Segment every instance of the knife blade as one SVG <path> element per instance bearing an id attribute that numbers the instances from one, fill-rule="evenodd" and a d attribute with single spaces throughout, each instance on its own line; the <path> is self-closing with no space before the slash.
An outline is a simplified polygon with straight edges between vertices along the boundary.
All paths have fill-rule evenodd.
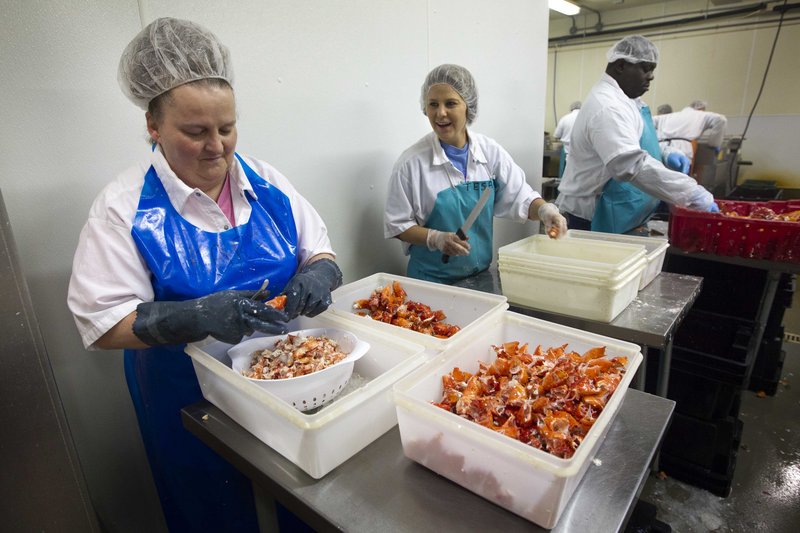
<path id="1" fill-rule="evenodd" d="M 456 235 L 462 240 L 466 240 L 467 238 L 466 232 L 470 229 L 479 215 L 489 198 L 491 192 L 491 188 L 487 187 L 483 192 L 477 202 L 460 228 L 456 231 Z M 442 259 L 443 263 L 449 263 L 449 255 L 443 254 Z"/>

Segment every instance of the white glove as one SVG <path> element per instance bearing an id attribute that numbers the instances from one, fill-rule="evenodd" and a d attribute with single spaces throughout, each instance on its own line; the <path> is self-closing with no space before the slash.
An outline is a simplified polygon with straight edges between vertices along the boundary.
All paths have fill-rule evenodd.
<path id="1" fill-rule="evenodd" d="M 715 204 L 713 195 L 701 185 L 697 185 L 696 190 L 691 197 L 687 208 L 703 211 L 710 211 Z"/>
<path id="2" fill-rule="evenodd" d="M 556 205 L 552 203 L 545 203 L 540 206 L 538 210 L 538 217 L 541 222 L 544 223 L 546 232 L 551 238 L 561 238 L 566 235 L 567 229 L 567 223 L 565 217 L 561 215 Z"/>
<path id="3" fill-rule="evenodd" d="M 449 232 L 443 232 L 429 228 L 426 241 L 427 246 L 430 251 L 437 250 L 437 249 L 446 255 L 453 256 L 464 256 L 469 254 L 470 245 L 466 241 L 462 241 L 455 233 Z"/>

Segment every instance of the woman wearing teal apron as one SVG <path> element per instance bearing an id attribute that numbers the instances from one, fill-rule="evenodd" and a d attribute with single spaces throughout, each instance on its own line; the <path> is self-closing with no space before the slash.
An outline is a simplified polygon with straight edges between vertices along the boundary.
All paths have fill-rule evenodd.
<path id="1" fill-rule="evenodd" d="M 389 186 L 384 221 L 385 238 L 397 238 L 402 241 L 405 253 L 409 255 L 407 274 L 415 278 L 449 284 L 488 269 L 493 256 L 493 217 L 508 218 L 522 223 L 528 220 L 541 220 L 552 237 L 562 237 L 566 232 L 566 222 L 554 205 L 546 202 L 527 184 L 524 173 L 505 150 L 492 139 L 466 129 L 477 116 L 477 91 L 474 80 L 468 70 L 458 65 L 443 64 L 433 69 L 426 78 L 421 90 L 421 107 L 433 130 L 404 152 L 395 164 Z M 486 189 L 490 190 L 488 200 L 463 240 L 456 234 Z"/>

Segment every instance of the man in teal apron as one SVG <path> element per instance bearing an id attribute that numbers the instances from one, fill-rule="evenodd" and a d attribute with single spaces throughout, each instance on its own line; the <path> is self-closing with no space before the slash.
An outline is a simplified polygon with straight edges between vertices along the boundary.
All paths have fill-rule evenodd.
<path id="1" fill-rule="evenodd" d="M 638 234 L 644 234 L 640 228 L 649 220 L 661 201 L 644 192 L 630 183 L 611 179 L 606 184 L 600 197 L 597 202 L 591 226 L 592 231 L 622 234 L 632 232 Z M 644 124 L 642 135 L 640 139 L 640 146 L 656 160 L 661 161 L 661 152 L 657 135 L 652 119 L 649 106 L 642 104 L 640 111 Z"/>
<path id="2" fill-rule="evenodd" d="M 642 226 L 650 217 L 661 201 L 693 209 L 712 211 L 717 209 L 711 194 L 686 175 L 667 168 L 663 163 L 649 109 L 641 105 L 639 98 L 649 89 L 658 60 L 658 50 L 652 42 L 640 35 L 631 35 L 617 42 L 607 52 L 607 64 L 605 72 L 583 103 L 570 136 L 570 160 L 560 184 L 556 203 L 567 216 L 571 228 L 618 233 L 630 232 Z"/>

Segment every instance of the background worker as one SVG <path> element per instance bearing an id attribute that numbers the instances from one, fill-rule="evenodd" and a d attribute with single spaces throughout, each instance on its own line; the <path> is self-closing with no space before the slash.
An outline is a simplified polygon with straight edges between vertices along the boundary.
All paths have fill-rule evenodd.
<path id="1" fill-rule="evenodd" d="M 519 221 L 540 220 L 551 236 L 561 237 L 567 232 L 566 221 L 554 204 L 546 202 L 527 182 L 523 171 L 496 141 L 467 129 L 478 114 L 478 94 L 475 82 L 470 72 L 460 65 L 443 64 L 429 71 L 421 88 L 420 105 L 433 130 L 402 153 L 394 166 L 389 184 L 384 217 L 384 237 L 401 239 L 406 254 L 410 256 L 407 272 L 411 277 L 444 283 L 451 283 L 488 269 L 493 256 L 493 220 L 495 216 Z M 488 202 L 463 240 L 455 234 L 487 188 L 491 191 Z M 448 264 L 442 261 L 442 254 L 450 256 Z"/>
<path id="2" fill-rule="evenodd" d="M 669 114 L 673 112 L 673 107 L 669 104 L 663 104 L 657 107 L 657 115 L 662 115 Z"/>
<path id="3" fill-rule="evenodd" d="M 639 98 L 649 89 L 658 60 L 658 51 L 655 45 L 643 36 L 634 35 L 623 38 L 608 50 L 606 71 L 585 100 L 571 133 L 570 162 L 561 181 L 556 202 L 567 217 L 569 228 L 619 233 L 635 231 L 644 225 L 657 207 L 659 200 L 703 211 L 718 210 L 711 194 L 686 175 L 666 168 L 662 163 L 658 142 L 647 108 Z"/>
<path id="4" fill-rule="evenodd" d="M 128 45 L 120 58 L 118 80 L 125 95 L 145 112 L 146 126 L 154 145 L 148 155 L 105 187 L 93 203 L 74 257 L 68 303 L 87 349 L 125 349 L 125 374 L 164 516 L 170 531 L 258 531 L 250 480 L 182 427 L 180 409 L 203 398 L 190 358 L 184 352 L 185 343 L 210 337 L 232 344 L 255 331 L 274 334 L 285 332 L 287 321 L 300 314 L 314 316 L 331 304 L 330 292 L 342 283 L 324 222 L 313 208 L 278 171 L 265 162 L 236 153 L 237 119 L 229 51 L 210 31 L 189 21 L 162 17 L 149 24 Z M 287 299 L 284 312 L 251 298 L 266 278 L 273 294 L 285 293 Z"/>
<path id="5" fill-rule="evenodd" d="M 554 137 L 560 140 L 562 144 L 561 153 L 559 164 L 558 178 L 562 177 L 563 173 L 569 153 L 570 134 L 580 109 L 581 105 L 581 101 L 575 101 L 569 106 L 570 112 L 563 116 L 558 122 L 554 133 Z"/>
<path id="6" fill-rule="evenodd" d="M 694 157 L 694 152 L 692 141 L 698 141 L 702 139 L 702 143 L 708 145 L 718 153 L 721 147 L 727 123 L 726 117 L 720 114 L 706 111 L 707 103 L 701 100 L 695 100 L 690 105 L 675 113 L 653 117 L 662 150 L 671 147 L 679 150 L 691 161 Z"/>

